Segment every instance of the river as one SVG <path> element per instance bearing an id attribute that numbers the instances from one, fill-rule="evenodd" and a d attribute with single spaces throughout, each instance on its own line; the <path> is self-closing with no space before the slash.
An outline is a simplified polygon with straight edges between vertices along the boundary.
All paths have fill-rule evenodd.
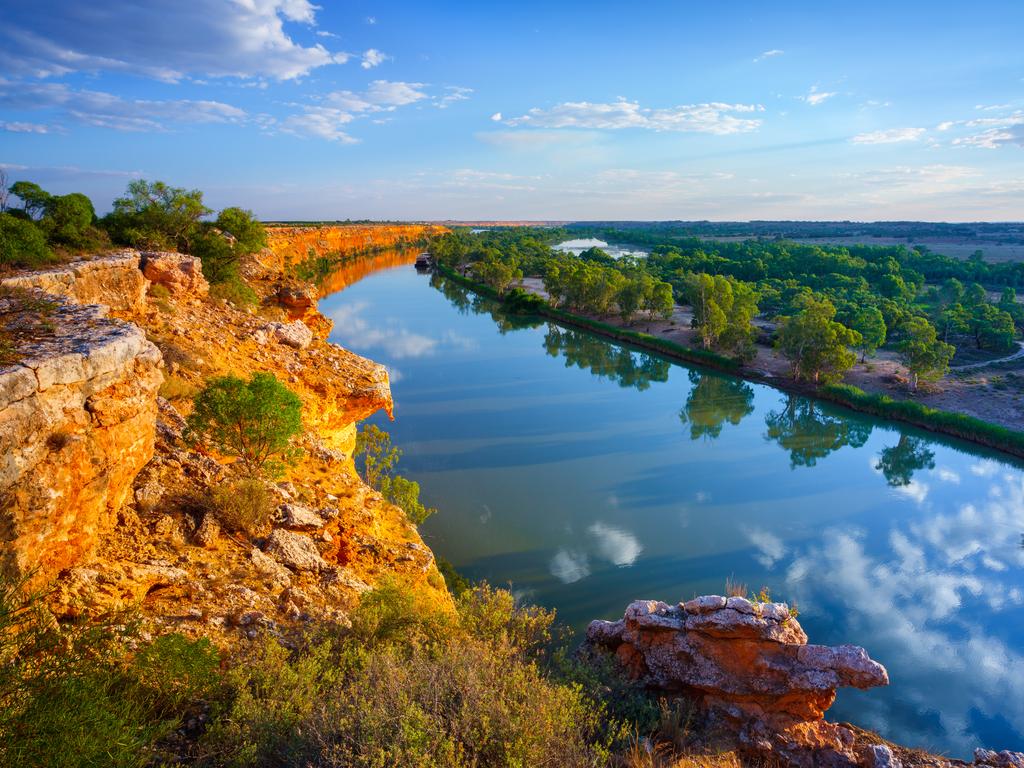
<path id="1" fill-rule="evenodd" d="M 527 600 L 557 609 L 560 620 L 579 630 L 592 618 L 619 618 L 628 602 L 641 597 L 674 602 L 724 590 L 727 579 L 793 603 L 812 642 L 861 644 L 890 671 L 891 686 L 865 692 L 843 689 L 828 717 L 875 729 L 892 740 L 965 758 L 975 746 L 1024 750 L 1024 476 L 1018 463 L 984 450 L 629 349 L 579 331 L 507 317 L 486 301 L 413 268 L 413 253 L 350 264 L 360 280 L 334 279 L 345 290 L 325 296 L 319 308 L 336 322 L 331 339 L 390 367 L 396 420 L 374 417 L 405 452 L 400 471 L 421 484 L 423 501 L 441 511 L 421 527 L 427 543 L 468 577 L 508 586 Z"/>

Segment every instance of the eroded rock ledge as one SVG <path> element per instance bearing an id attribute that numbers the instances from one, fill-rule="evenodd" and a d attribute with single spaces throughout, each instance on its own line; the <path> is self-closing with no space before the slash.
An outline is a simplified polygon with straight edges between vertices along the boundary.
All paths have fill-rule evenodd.
<path id="1" fill-rule="evenodd" d="M 50 337 L 35 344 L 24 358 L 0 371 L 0 552 L 5 571 L 47 579 L 91 554 L 105 531 L 110 529 L 137 473 L 153 456 L 157 390 L 162 381 L 160 352 L 137 326 L 108 317 L 106 306 L 73 304 L 66 298 L 55 298 L 48 321 L 54 329 Z"/>
<path id="2" fill-rule="evenodd" d="M 644 599 L 629 604 L 621 621 L 592 621 L 587 630 L 583 653 L 612 654 L 627 674 L 655 691 L 687 697 L 696 703 L 709 733 L 724 733 L 756 762 L 797 766 L 801 768 L 855 766 L 866 768 L 962 768 L 970 764 L 894 745 L 852 725 L 827 722 L 823 719 L 839 687 L 870 688 L 889 684 L 888 672 L 861 647 L 850 645 L 832 647 L 812 644 L 786 604 L 710 595 L 674 605 Z M 981 768 L 1024 768 L 1024 754 L 978 749 L 972 765 Z"/>

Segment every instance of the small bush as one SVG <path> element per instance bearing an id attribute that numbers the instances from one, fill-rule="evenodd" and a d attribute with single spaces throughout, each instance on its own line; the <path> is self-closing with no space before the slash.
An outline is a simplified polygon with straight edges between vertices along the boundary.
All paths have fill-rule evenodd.
<path id="1" fill-rule="evenodd" d="M 250 307 L 258 303 L 259 298 L 255 291 L 236 275 L 222 282 L 211 284 L 209 294 L 210 298 L 216 300 L 226 300 L 237 307 L 242 308 Z"/>
<path id="2" fill-rule="evenodd" d="M 0 266 L 23 267 L 38 267 L 54 260 L 54 256 L 47 244 L 44 232 L 32 221 L 6 213 L 0 213 Z"/>
<path id="3" fill-rule="evenodd" d="M 208 640 L 192 641 L 174 634 L 148 641 L 141 638 L 135 623 L 122 617 L 117 623 L 64 627 L 58 626 L 36 597 L 26 593 L 22 584 L 3 581 L 0 590 L 0 764 L 14 766 L 140 768 L 165 762 L 159 742 L 175 730 L 192 704 L 211 695 L 218 676 L 219 656 Z"/>
<path id="4" fill-rule="evenodd" d="M 256 479 L 244 479 L 236 482 L 224 484 L 213 489 L 211 493 L 211 503 L 214 513 L 219 521 L 226 529 L 253 535 L 267 526 L 274 508 L 272 499 L 264 483 Z"/>
<path id="5" fill-rule="evenodd" d="M 222 454 L 237 457 L 246 473 L 251 476 L 262 474 L 276 476 L 283 472 L 285 462 L 295 457 L 297 449 L 290 448 L 290 439 L 301 430 L 301 400 L 271 373 L 255 373 L 248 382 L 233 376 L 213 378 L 194 398 L 194 409 L 187 419 L 189 439 L 196 444 L 209 443 Z"/>
<path id="6" fill-rule="evenodd" d="M 151 285 L 148 291 L 148 296 L 157 300 L 164 300 L 169 299 L 171 294 L 167 286 L 159 283 Z"/>

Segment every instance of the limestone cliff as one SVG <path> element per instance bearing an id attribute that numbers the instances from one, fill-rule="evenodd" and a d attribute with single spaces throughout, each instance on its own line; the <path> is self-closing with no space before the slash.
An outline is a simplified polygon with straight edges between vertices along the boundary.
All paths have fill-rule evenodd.
<path id="1" fill-rule="evenodd" d="M 94 554 L 101 536 L 111 528 L 137 474 L 153 455 L 157 389 L 162 381 L 159 352 L 138 327 L 108 317 L 105 307 L 58 300 L 46 305 L 47 321 L 52 330 L 43 338 L 35 338 L 17 362 L 0 370 L 0 500 L 0 552 L 5 572 L 48 578 Z M 24 298 L 9 293 L 5 315 L 15 314 Z M 28 298 L 36 306 L 46 299 Z"/>
<path id="2" fill-rule="evenodd" d="M 320 616 L 342 621 L 362 592 L 384 579 L 396 580 L 444 605 L 450 601 L 432 555 L 402 511 L 368 488 L 355 473 L 352 457 L 357 421 L 392 406 L 386 368 L 324 341 L 331 325 L 310 303 L 299 318 L 278 302 L 284 258 L 267 251 L 246 268 L 263 300 L 258 309 L 243 310 L 210 296 L 196 261 L 184 255 L 126 252 L 13 278 L 7 290 L 33 296 L 54 295 L 53 334 L 45 343 L 32 336 L 16 366 L 0 369 L 0 424 L 5 458 L 0 479 L 4 502 L 0 549 L 7 565 L 22 573 L 35 569 L 53 584 L 52 603 L 59 614 L 97 613 L 136 605 L 155 626 L 216 637 L 255 632 L 258 626 L 282 627 Z M 245 376 L 257 371 L 271 371 L 298 394 L 303 403 L 302 458 L 272 490 L 275 511 L 266 527 L 249 535 L 222 530 L 211 506 L 211 492 L 231 479 L 229 462 L 198 452 L 181 438 L 192 395 L 210 377 L 229 373 Z M 330 233 L 331 248 L 353 242 L 361 248 L 387 245 L 422 232 L 424 228 L 362 227 L 356 234 Z M 272 242 L 285 253 L 300 253 L 309 246 L 306 233 L 299 231 L 295 243 L 277 233 Z M 163 287 L 155 296 L 146 291 L 154 283 Z"/>
<path id="3" fill-rule="evenodd" d="M 289 265 L 298 264 L 312 257 L 335 255 L 342 258 L 372 251 L 411 245 L 448 231 L 444 226 L 427 224 L 373 224 L 369 225 L 271 226 L 267 228 L 269 247 L 259 259 L 266 269 L 282 271 Z"/>

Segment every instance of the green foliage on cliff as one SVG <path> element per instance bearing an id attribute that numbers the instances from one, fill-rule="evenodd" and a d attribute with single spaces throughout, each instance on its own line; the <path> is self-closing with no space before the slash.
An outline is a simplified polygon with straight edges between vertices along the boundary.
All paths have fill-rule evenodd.
<path id="1" fill-rule="evenodd" d="M 0 764 L 7 766 L 38 766 L 42 768 L 73 768 L 89 766 L 133 768 L 164 763 L 163 744 L 195 703 L 213 694 L 220 678 L 218 651 L 206 640 L 195 641 L 173 634 L 146 640 L 130 617 L 120 617 L 87 626 L 58 626 L 36 596 L 26 592 L 22 584 L 5 581 L 0 582 Z"/>
<path id="2" fill-rule="evenodd" d="M 307 765 L 380 767 L 398 765 L 492 768 L 547 765 L 585 768 L 608 765 L 636 731 L 647 732 L 656 724 L 656 705 L 601 664 L 584 666 L 555 649 L 554 614 L 541 608 L 520 606 L 509 592 L 480 585 L 462 593 L 454 613 L 423 603 L 404 587 L 387 583 L 364 595 L 347 628 L 323 623 L 285 640 L 270 633 L 222 654 L 206 640 L 193 641 L 174 633 L 151 640 L 129 616 L 90 626 L 61 625 L 16 586 L 6 583 L 0 589 L 0 764 L 66 768 L 184 764 L 206 767 Z M 207 725 L 195 727 L 200 714 Z"/>
<path id="3" fill-rule="evenodd" d="M 391 503 L 401 508 L 413 525 L 420 525 L 431 515 L 435 513 L 437 509 L 425 507 L 419 499 L 420 487 L 418 483 L 396 474 L 395 470 L 402 453 L 401 449 L 392 445 L 390 435 L 376 426 L 369 424 L 358 432 L 354 456 L 367 484 L 379 491 Z"/>
<path id="4" fill-rule="evenodd" d="M 284 463 L 295 455 L 289 441 L 301 430 L 301 400 L 271 373 L 254 373 L 249 382 L 231 375 L 212 379 L 194 398 L 194 408 L 187 420 L 190 441 L 200 445 L 209 445 L 222 454 L 237 457 L 245 473 L 251 477 L 262 475 L 277 476 L 284 470 Z"/>

